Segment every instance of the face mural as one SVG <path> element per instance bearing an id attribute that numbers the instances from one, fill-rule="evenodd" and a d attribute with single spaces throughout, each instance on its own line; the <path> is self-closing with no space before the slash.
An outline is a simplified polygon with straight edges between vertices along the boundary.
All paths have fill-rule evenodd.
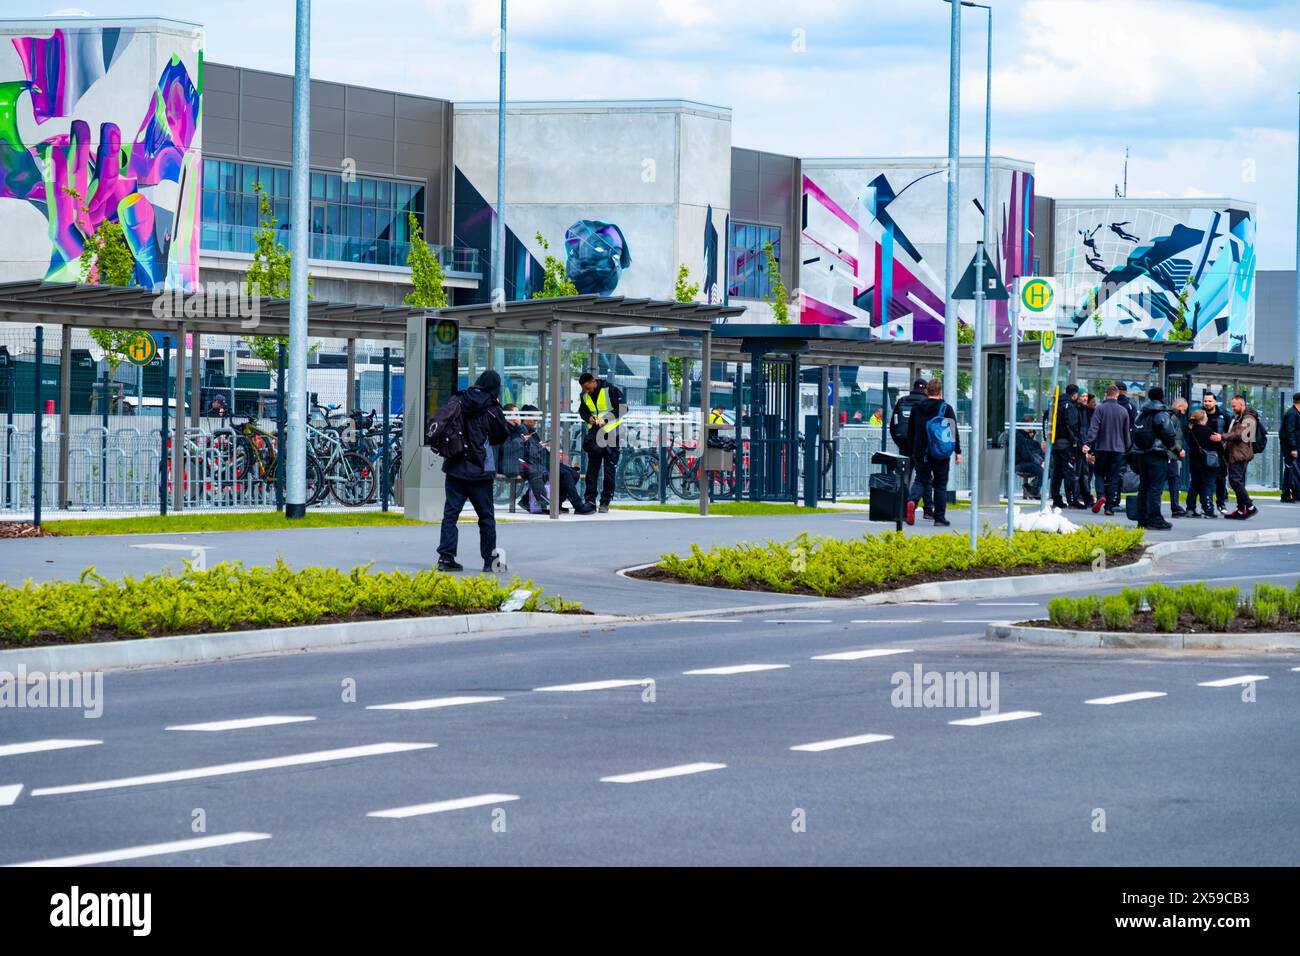
<path id="1" fill-rule="evenodd" d="M 45 244 L 49 258 L 40 279 L 75 282 L 81 280 L 80 256 L 87 241 L 105 220 L 119 223 L 134 260 L 134 283 L 147 288 L 191 288 L 197 284 L 199 263 L 198 226 L 201 178 L 199 131 L 201 111 L 202 53 L 199 35 L 173 35 L 130 27 L 73 27 L 54 27 L 48 36 L 0 36 L 0 108 L 0 221 L 11 220 L 25 230 L 33 218 L 5 215 L 8 203 L 25 203 L 46 220 L 45 235 L 22 236 L 23 243 Z M 148 73 L 148 62 L 163 62 L 156 76 Z"/>
<path id="2" fill-rule="evenodd" d="M 1072 317 L 1080 333 L 1143 337 L 1154 340 L 1190 340 L 1198 351 L 1252 352 L 1254 316 L 1252 289 L 1255 269 L 1255 220 L 1253 211 L 1242 208 L 1201 208 L 1153 203 L 1149 209 L 1131 202 L 1124 205 L 1080 207 L 1058 205 L 1056 219 L 1057 272 L 1069 292 Z"/>
<path id="3" fill-rule="evenodd" d="M 580 294 L 610 295 L 616 289 L 621 273 L 631 265 L 631 253 L 621 229 L 615 224 L 598 220 L 583 219 L 573 224 L 565 232 L 566 272 Z"/>
<path id="4" fill-rule="evenodd" d="M 840 324 L 869 328 L 875 337 L 915 341 L 943 341 L 945 316 L 946 185 L 943 168 L 908 166 L 873 169 L 862 166 L 832 166 L 806 162 L 803 183 L 800 316 L 803 323 Z M 993 207 L 989 254 L 1008 287 L 1016 276 L 1032 274 L 1034 176 L 1028 171 L 995 168 L 990 203 Z M 982 192 L 982 176 L 962 169 L 961 270 L 965 270 L 982 227 L 981 208 L 972 191 Z M 1010 334 L 1007 302 L 989 302 L 998 340 L 1005 341 Z"/>

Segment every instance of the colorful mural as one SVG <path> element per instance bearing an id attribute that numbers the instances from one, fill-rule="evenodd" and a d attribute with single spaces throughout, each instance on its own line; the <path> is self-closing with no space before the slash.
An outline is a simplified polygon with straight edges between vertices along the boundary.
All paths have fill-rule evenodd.
<path id="1" fill-rule="evenodd" d="M 1234 207 L 1206 208 L 1180 203 L 1131 202 L 1091 205 L 1058 202 L 1056 214 L 1056 271 L 1069 295 L 1072 317 L 1080 333 L 1144 337 L 1155 340 L 1191 338 L 1197 350 L 1252 353 L 1254 317 L 1255 223 L 1254 210 Z"/>
<path id="2" fill-rule="evenodd" d="M 48 264 L 41 278 L 52 281 L 81 281 L 80 256 L 87 240 L 105 220 L 119 223 L 135 261 L 135 283 L 150 288 L 190 289 L 198 283 L 201 164 L 199 144 L 203 56 L 197 36 L 176 37 L 133 27 L 77 27 L 55 27 L 49 36 L 9 36 L 22 76 L 0 77 L 0 200 L 27 203 L 47 220 Z M 166 62 L 159 75 L 141 83 L 141 63 L 149 61 L 153 52 Z M 196 63 L 192 78 L 181 51 L 191 46 Z M 105 116 L 105 107 L 134 113 Z M 135 134 L 124 142 L 122 125 Z M 0 56 L 0 69 L 10 61 Z"/>
<path id="3" fill-rule="evenodd" d="M 946 215 L 946 186 L 943 167 L 926 169 L 910 165 L 878 170 L 865 165 L 829 167 L 806 163 L 802 190 L 801 285 L 800 314 L 803 323 L 843 324 L 870 328 L 877 337 L 913 341 L 942 341 L 945 321 L 944 250 Z M 1034 176 L 1026 170 L 999 168 L 995 170 L 994 215 L 990 253 L 1005 283 L 1032 271 Z M 980 202 L 964 196 L 962 268 L 974 253 L 973 238 L 981 228 Z M 1009 315 L 1005 301 L 989 303 L 999 341 L 1009 336 Z M 974 178 L 977 189 L 983 180 Z"/>

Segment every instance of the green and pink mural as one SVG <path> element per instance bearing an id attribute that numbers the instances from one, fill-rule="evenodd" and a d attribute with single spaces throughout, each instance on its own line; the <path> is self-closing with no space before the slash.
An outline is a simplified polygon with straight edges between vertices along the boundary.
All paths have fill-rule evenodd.
<path id="1" fill-rule="evenodd" d="M 145 21 L 140 27 L 52 25 L 48 30 L 33 30 L 35 22 L 0 31 L 0 225 L 10 266 L 6 278 L 40 278 L 50 281 L 81 281 L 80 256 L 86 243 L 103 221 L 119 223 L 135 261 L 134 283 L 146 288 L 190 289 L 198 283 L 201 170 L 200 133 L 202 89 L 201 35 L 154 29 Z"/>

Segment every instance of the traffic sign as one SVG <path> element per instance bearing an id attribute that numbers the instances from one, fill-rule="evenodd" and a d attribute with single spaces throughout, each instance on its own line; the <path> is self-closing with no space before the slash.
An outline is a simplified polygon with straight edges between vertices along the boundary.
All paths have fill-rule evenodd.
<path id="1" fill-rule="evenodd" d="M 1011 298 L 998 272 L 985 250 L 984 255 L 984 277 L 985 299 L 989 301 L 1004 301 Z M 972 259 L 970 264 L 958 283 L 953 295 L 954 300 L 975 300 L 977 254 Z"/>
<path id="2" fill-rule="evenodd" d="M 1039 364 L 1040 368 L 1051 368 L 1057 363 L 1061 350 L 1061 340 L 1055 329 L 1053 328 L 1042 331 L 1040 341 L 1040 349 Z"/>
<path id="3" fill-rule="evenodd" d="M 1059 297 L 1055 279 L 1037 276 L 1027 276 L 1016 279 L 1016 296 L 1012 303 L 1017 312 L 1017 325 L 1020 331 L 1034 331 L 1045 332 L 1049 330 L 1055 330 Z"/>
<path id="4" fill-rule="evenodd" d="M 147 332 L 140 332 L 131 339 L 126 349 L 127 360 L 133 365 L 143 367 L 153 362 L 158 353 L 157 345 L 151 334 Z"/>

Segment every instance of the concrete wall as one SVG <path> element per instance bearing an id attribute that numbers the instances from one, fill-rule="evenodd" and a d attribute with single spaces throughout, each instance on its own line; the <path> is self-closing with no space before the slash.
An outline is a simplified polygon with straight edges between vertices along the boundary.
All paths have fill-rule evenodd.
<path id="1" fill-rule="evenodd" d="M 546 255 L 534 237 L 539 231 L 549 241 L 552 253 L 564 258 L 565 230 L 580 220 L 600 220 L 618 225 L 630 250 L 631 262 L 618 279 L 615 295 L 671 298 L 679 262 L 689 266 L 692 281 L 701 281 L 704 271 L 704 227 L 710 205 L 718 238 L 718 267 L 720 275 L 725 222 L 730 202 L 730 110 L 682 101 L 515 103 L 507 106 L 506 224 L 539 263 Z M 455 163 L 489 204 L 496 201 L 497 110 L 495 104 L 463 103 L 455 111 Z"/>
<path id="2" fill-rule="evenodd" d="M 1292 364 L 1296 361 L 1295 345 L 1296 315 L 1296 278 L 1294 270 L 1270 270 L 1256 272 L 1255 356 L 1262 362 Z"/>
<path id="3" fill-rule="evenodd" d="M 789 291 L 799 287 L 800 174 L 802 165 L 797 157 L 734 147 L 731 151 L 731 221 L 780 227 L 783 251 L 779 265 L 783 283 Z M 750 321 L 762 321 L 771 317 L 771 306 L 761 300 L 734 298 L 732 303 L 744 305 L 752 311 L 745 317 Z M 730 277 L 723 275 L 722 282 Z"/>
<path id="4" fill-rule="evenodd" d="M 1185 297 L 1184 313 L 1194 320 L 1195 346 L 1201 350 L 1258 353 L 1254 345 L 1255 293 L 1255 204 L 1232 199 L 1055 199 L 1053 271 L 1062 283 L 1065 310 L 1084 332 L 1166 339 L 1178 315 L 1180 296 Z"/>
<path id="5" fill-rule="evenodd" d="M 79 257 L 87 239 L 104 220 L 121 222 L 136 262 L 136 283 L 148 286 L 193 284 L 198 274 L 198 220 L 201 184 L 202 115 L 199 82 L 204 30 L 197 24 L 158 18 L 75 18 L 0 20 L 0 80 L 15 96 L 12 134 L 17 146 L 0 165 L 0 281 L 31 279 L 80 281 Z M 168 107 L 167 124 L 155 123 L 155 102 L 161 94 Z M 74 188 L 83 199 L 77 203 L 65 191 Z M 48 149 L 49 163 L 39 157 Z"/>

